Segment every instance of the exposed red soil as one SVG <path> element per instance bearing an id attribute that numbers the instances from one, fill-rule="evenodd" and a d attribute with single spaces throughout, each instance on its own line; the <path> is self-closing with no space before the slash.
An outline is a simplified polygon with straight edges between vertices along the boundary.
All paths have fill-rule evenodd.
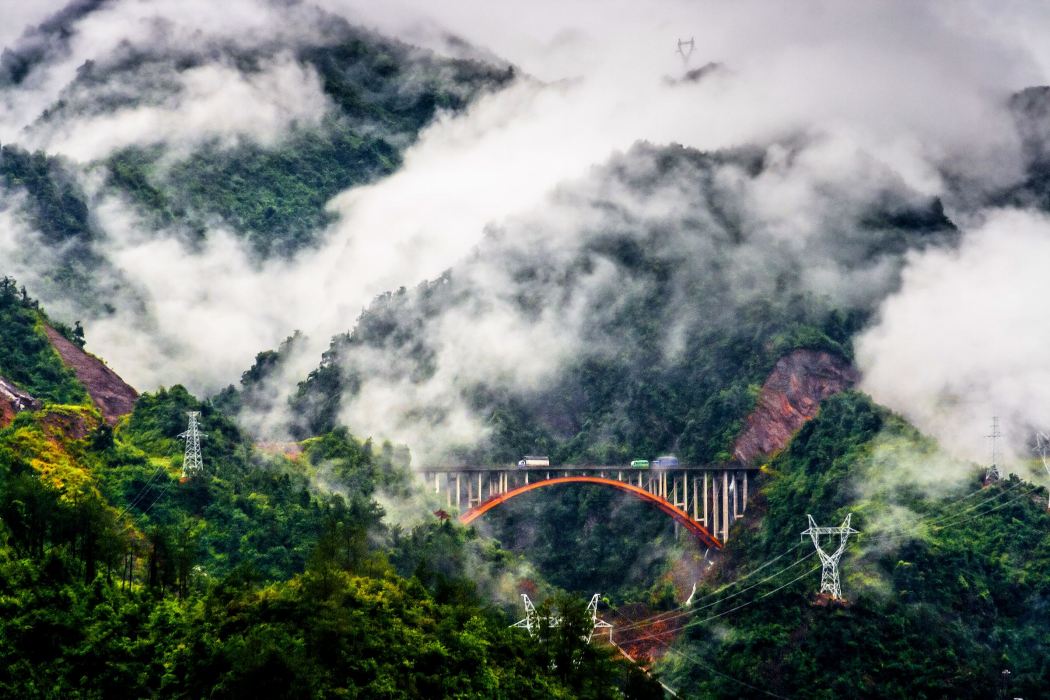
<path id="1" fill-rule="evenodd" d="M 107 423 L 112 426 L 123 416 L 131 413 L 139 394 L 100 360 L 87 353 L 49 326 L 45 325 L 44 329 L 52 345 L 56 350 L 65 364 L 73 370 L 80 383 L 85 386 L 93 402 L 102 414 Z"/>
<path id="2" fill-rule="evenodd" d="M 71 440 L 77 440 L 85 438 L 98 427 L 97 419 L 76 413 L 69 413 L 61 411 L 48 411 L 41 419 L 41 423 L 45 429 L 46 433 L 53 438 L 60 437 Z"/>
<path id="3" fill-rule="evenodd" d="M 25 410 L 38 410 L 42 407 L 42 403 L 27 393 L 19 389 L 0 376 L 0 428 L 7 427 L 18 413 Z"/>
<path id="4" fill-rule="evenodd" d="M 780 359 L 763 385 L 755 410 L 748 416 L 746 426 L 734 445 L 733 456 L 747 465 L 761 457 L 775 454 L 784 448 L 798 429 L 807 421 L 815 416 L 823 400 L 854 385 L 859 380 L 859 373 L 850 363 L 836 355 L 823 351 L 799 349 Z"/>
<path id="5" fill-rule="evenodd" d="M 301 456 L 303 452 L 301 444 L 297 442 L 263 441 L 255 442 L 255 448 L 261 452 L 269 455 L 286 457 L 290 459 L 295 459 Z"/>
<path id="6" fill-rule="evenodd" d="M 829 594 L 819 592 L 813 600 L 811 604 L 816 607 L 833 607 L 846 608 L 851 606 L 850 602 L 845 599 L 838 599 L 834 598 Z"/>
<path id="7" fill-rule="evenodd" d="M 613 638 L 616 644 L 633 659 L 645 667 L 660 659 L 678 636 L 683 626 L 690 616 L 674 612 L 655 612 L 645 604 L 634 603 L 622 606 L 605 616 L 606 620 L 614 625 Z M 644 622 L 644 626 L 640 626 L 632 629 L 632 625 Z"/>

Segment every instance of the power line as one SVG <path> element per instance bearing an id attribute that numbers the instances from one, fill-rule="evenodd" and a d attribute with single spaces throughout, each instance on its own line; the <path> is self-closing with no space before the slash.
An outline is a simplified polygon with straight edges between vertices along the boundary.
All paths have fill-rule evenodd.
<path id="1" fill-rule="evenodd" d="M 632 623 L 631 626 L 618 629 L 631 629 L 647 621 L 660 622 L 677 618 L 680 611 L 690 611 L 685 614 L 691 614 L 696 611 L 711 606 L 696 607 L 697 603 L 707 600 L 734 586 L 738 585 L 799 548 L 801 544 L 797 543 L 786 551 L 769 560 L 750 572 L 693 601 L 687 602 L 675 608 Z M 752 586 L 720 600 L 725 600 L 749 590 L 756 586 Z M 796 566 L 797 562 L 779 571 L 778 573 Z M 758 583 L 766 581 L 773 577 L 768 577 Z"/>
<path id="2" fill-rule="evenodd" d="M 163 471 L 163 467 L 158 466 L 149 479 L 132 501 L 131 501 L 118 513 L 117 518 L 118 519 L 126 513 L 139 502 L 148 490 L 150 486 L 159 474 Z"/>
<path id="3" fill-rule="evenodd" d="M 617 631 L 626 631 L 641 628 L 668 621 L 692 615 L 701 610 L 708 608 L 736 597 L 765 583 L 775 578 L 816 554 L 815 552 L 777 571 L 746 588 L 712 602 L 706 605 L 691 609 L 675 615 L 661 614 L 640 620 L 627 626 L 617 628 Z M 949 521 L 939 528 L 942 529 L 951 523 L 952 519 L 956 520 L 955 524 L 967 522 L 1004 507 L 1014 502 L 1040 488 L 1037 486 L 1022 493 L 1009 500 L 983 512 L 977 513 L 969 518 L 959 521 L 957 516 L 961 515 L 976 508 L 982 507 L 991 501 L 996 499 L 1019 485 L 1020 482 L 1004 489 L 987 499 L 958 513 L 952 513 L 930 521 L 926 524 L 932 526 L 939 522 Z M 875 543 L 884 542 L 911 536 L 916 533 L 911 532 L 882 538 L 876 538 L 865 541 Z M 717 591 L 707 595 L 704 599 L 709 598 L 721 591 L 758 572 L 759 568 L 744 577 L 728 584 Z M 954 503 L 960 502 L 982 492 L 982 490 L 978 490 L 956 499 Z M 792 548 L 764 564 L 760 569 L 793 551 L 798 545 Z M 928 518 L 915 524 L 922 524 Z M 690 623 L 681 629 L 694 625 Z"/>
<path id="4" fill-rule="evenodd" d="M 788 697 L 754 686 L 738 678 L 729 675 L 701 661 L 697 658 L 678 649 L 670 649 L 669 653 L 676 655 L 700 667 L 709 672 L 734 682 L 742 686 L 759 693 L 782 700 L 790 700 Z"/>
<path id="5" fill-rule="evenodd" d="M 815 551 L 749 586 L 705 605 L 696 607 L 661 619 L 647 618 L 629 625 L 616 628 L 619 632 L 650 626 L 657 623 L 670 621 L 693 615 L 702 610 L 707 609 L 734 598 L 771 580 L 816 555 Z"/>
<path id="6" fill-rule="evenodd" d="M 173 482 L 169 481 L 150 504 L 150 505 L 139 514 L 144 517 L 160 499 L 166 492 L 170 487 Z"/>
<path id="7" fill-rule="evenodd" d="M 992 508 L 976 513 L 971 517 L 959 519 L 966 513 L 982 507 L 1008 493 L 1019 486 L 1023 482 L 1019 482 L 1009 487 L 1001 490 L 989 498 L 956 513 L 951 513 L 928 522 L 918 521 L 915 526 L 924 524 L 932 528 L 940 530 L 950 525 L 955 525 L 973 521 L 982 516 L 1000 509 L 1032 493 L 1042 487 L 1035 486 Z M 879 543 L 885 543 L 902 540 L 917 535 L 917 531 L 914 531 L 874 538 L 866 542 Z"/>

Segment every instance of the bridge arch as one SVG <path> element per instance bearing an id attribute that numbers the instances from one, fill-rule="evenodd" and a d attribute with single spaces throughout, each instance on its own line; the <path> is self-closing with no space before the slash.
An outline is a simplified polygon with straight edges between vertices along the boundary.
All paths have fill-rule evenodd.
<path id="1" fill-rule="evenodd" d="M 562 484 L 579 483 L 587 483 L 609 486 L 631 494 L 645 501 L 653 504 L 660 510 L 681 524 L 690 532 L 697 536 L 706 546 L 721 549 L 724 544 L 708 531 L 706 527 L 692 518 L 688 514 L 665 499 L 632 484 L 602 477 L 586 476 L 565 476 L 533 482 L 495 496 L 461 514 L 459 519 L 462 524 L 469 524 L 487 512 L 513 498 L 533 490 Z"/>

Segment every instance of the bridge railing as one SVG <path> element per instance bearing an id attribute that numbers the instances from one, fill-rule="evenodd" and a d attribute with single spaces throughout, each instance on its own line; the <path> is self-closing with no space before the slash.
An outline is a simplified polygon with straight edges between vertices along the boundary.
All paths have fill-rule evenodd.
<path id="1" fill-rule="evenodd" d="M 464 513 L 517 488 L 540 481 L 569 476 L 595 476 L 630 484 L 664 499 L 688 515 L 724 543 L 728 540 L 731 524 L 746 513 L 749 497 L 750 477 L 757 469 L 735 465 L 661 467 L 646 469 L 615 466 L 498 467 L 464 465 L 425 467 L 422 471 L 427 482 L 438 495 L 444 494 L 447 507 Z"/>

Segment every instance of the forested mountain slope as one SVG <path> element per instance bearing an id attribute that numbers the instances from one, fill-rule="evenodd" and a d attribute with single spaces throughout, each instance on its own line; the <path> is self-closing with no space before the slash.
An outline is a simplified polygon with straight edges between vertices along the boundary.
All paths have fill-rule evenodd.
<path id="1" fill-rule="evenodd" d="M 482 93 L 499 89 L 515 78 L 513 68 L 472 59 L 443 57 L 349 24 L 343 19 L 314 9 L 290 7 L 287 31 L 280 37 L 192 36 L 181 42 L 161 24 L 151 27 L 157 41 L 122 44 L 85 62 L 15 137 L 0 148 L 0 199 L 33 233 L 23 233 L 21 244 L 47 247 L 24 265 L 38 271 L 41 257 L 52 258 L 39 291 L 67 299 L 94 314 L 136 295 L 110 266 L 106 251 L 123 220 L 98 215 L 112 196 L 129 204 L 140 219 L 134 225 L 197 244 L 215 230 L 230 231 L 261 257 L 285 257 L 311 245 L 336 216 L 327 206 L 334 195 L 392 174 L 400 166 L 402 154 L 437 116 L 460 112 Z M 0 95 L 11 101 L 59 68 L 78 24 L 107 9 L 107 3 L 81 4 L 78 11 L 52 19 L 4 54 Z"/>
<path id="2" fill-rule="evenodd" d="M 261 455 L 228 418 L 179 387 L 141 396 L 132 414 L 110 428 L 46 339 L 43 313 L 8 280 L 0 290 L 0 340 L 6 349 L 0 367 L 7 386 L 40 399 L 25 403 L 0 433 L 0 686 L 4 695 L 235 697 L 262 693 L 269 697 L 438 697 L 456 693 L 490 697 L 622 697 L 660 697 L 641 672 L 582 642 L 575 631 L 554 643 L 538 645 L 521 632 L 508 630 L 506 616 L 489 602 L 497 586 L 512 585 L 511 558 L 471 533 L 420 513 L 423 523 L 409 530 L 385 521 L 376 497 L 416 498 L 404 450 L 358 442 L 342 428 L 307 440 L 297 458 Z M 201 411 L 205 476 L 180 483 L 182 432 L 188 410 Z M 576 630 L 583 608 L 568 598 L 560 605 Z"/>
<path id="3" fill-rule="evenodd" d="M 750 200 L 792 175 L 795 166 L 782 145 L 718 153 L 640 144 L 553 196 L 546 214 L 493 231 L 473 256 L 438 280 L 377 298 L 348 334 L 335 338 L 321 365 L 301 386 L 295 404 L 300 436 L 380 413 L 388 429 L 414 433 L 443 428 L 449 435 L 445 448 L 473 458 L 510 462 L 525 454 L 549 454 L 558 463 L 620 463 L 673 451 L 689 464 L 726 461 L 766 378 L 779 360 L 798 348 L 827 352 L 848 363 L 852 339 L 882 295 L 895 289 L 906 252 L 952 245 L 957 233 L 936 199 L 923 198 L 889 177 L 864 191 L 852 190 L 852 183 L 824 183 L 812 194 L 814 207 L 834 206 L 834 219 L 801 232 L 795 242 L 745 207 Z M 473 430 L 454 443 L 462 412 L 478 417 Z M 797 145 L 798 160 L 813 145 Z"/>
<path id="4" fill-rule="evenodd" d="M 661 665 L 673 687 L 688 688 L 690 697 L 758 697 L 767 692 L 784 697 L 933 697 L 988 698 L 1007 690 L 1010 697 L 1039 697 L 1050 676 L 1048 639 L 1043 630 L 1050 621 L 1050 523 L 1045 489 L 1014 477 L 982 487 L 983 469 L 947 457 L 903 422 L 860 394 L 851 393 L 827 400 L 818 418 L 804 427 L 788 449 L 771 463 L 757 503 L 761 516 L 748 519 L 709 585 L 697 590 L 697 604 L 669 620 L 686 632 Z M 845 604 L 819 597 L 820 567 L 808 537 L 798 541 L 809 513 L 821 525 L 838 526 L 849 512 L 859 535 L 853 536 L 840 565 Z M 653 633 L 642 626 L 622 632 L 625 641 Z M 823 543 L 830 552 L 839 544 L 834 536 Z"/>

